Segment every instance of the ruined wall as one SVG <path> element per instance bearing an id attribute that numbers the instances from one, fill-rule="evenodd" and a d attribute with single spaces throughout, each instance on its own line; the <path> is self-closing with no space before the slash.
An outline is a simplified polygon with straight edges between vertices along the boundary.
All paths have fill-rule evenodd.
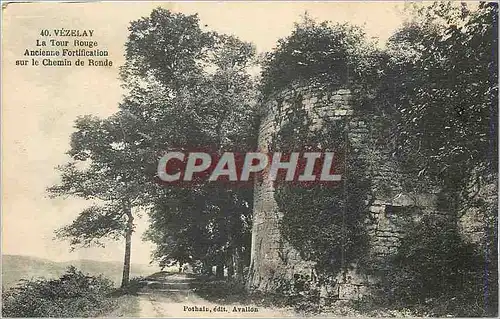
<path id="1" fill-rule="evenodd" d="M 378 141 L 371 128 L 370 119 L 356 115 L 351 106 L 351 93 L 346 86 L 333 90 L 326 90 L 322 87 L 293 85 L 289 88 L 271 96 L 263 106 L 263 116 L 260 127 L 258 145 L 261 152 L 267 152 L 274 133 L 279 130 L 279 126 L 290 109 L 291 102 L 300 95 L 303 104 L 313 122 L 313 129 L 320 128 L 324 117 L 339 121 L 345 121 L 348 125 L 348 137 L 357 156 L 361 157 L 367 162 L 369 167 L 366 173 L 372 182 L 372 192 L 374 198 L 359 199 L 372 204 L 369 208 L 370 216 L 366 222 L 370 237 L 370 253 L 376 259 L 394 253 L 402 235 L 395 223 L 397 207 L 413 205 L 428 207 L 433 206 L 434 197 L 430 195 L 402 194 L 397 163 L 387 151 L 383 141 Z M 282 237 L 279 230 L 279 221 L 282 216 L 275 201 L 272 182 L 264 178 L 263 182 L 255 185 L 251 261 L 248 286 L 252 289 L 273 291 L 276 287 L 275 278 L 292 278 L 294 274 L 312 274 L 313 264 L 302 260 L 297 252 Z M 340 299 L 349 299 L 358 298 L 367 292 L 367 287 L 376 283 L 374 279 L 361 272 L 354 270 L 340 274 L 335 287 L 325 287 L 325 293 Z"/>

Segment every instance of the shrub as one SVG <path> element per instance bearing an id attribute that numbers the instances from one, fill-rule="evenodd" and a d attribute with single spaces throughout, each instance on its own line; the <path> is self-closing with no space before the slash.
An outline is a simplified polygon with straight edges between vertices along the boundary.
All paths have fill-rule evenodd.
<path id="1" fill-rule="evenodd" d="M 147 286 L 147 281 L 146 277 L 140 276 L 136 277 L 134 277 L 130 279 L 128 284 L 124 287 L 122 287 L 113 292 L 113 295 L 117 296 L 126 295 L 137 295 L 139 290 Z"/>
<path id="2" fill-rule="evenodd" d="M 320 292 L 318 287 L 309 275 L 295 274 L 293 278 L 294 279 L 276 278 L 275 281 L 277 288 L 276 292 L 284 298 L 286 306 L 293 306 L 296 311 L 302 313 L 321 313 L 320 296 Z"/>
<path id="3" fill-rule="evenodd" d="M 424 216 L 420 222 L 411 224 L 397 254 L 389 260 L 391 267 L 386 270 L 386 275 L 383 281 L 385 292 L 383 298 L 392 304 L 399 303 L 416 310 L 427 316 L 445 316 L 450 315 L 463 317 L 476 316 L 496 316 L 498 304 L 497 300 L 497 277 L 492 274 L 486 274 L 484 257 L 479 253 L 474 245 L 464 242 L 456 226 L 448 221 L 439 219 L 434 216 Z"/>
<path id="4" fill-rule="evenodd" d="M 15 287 L 3 292 L 2 315 L 5 317 L 82 317 L 99 316 L 113 309 L 115 305 L 113 300 L 109 296 L 113 289 L 113 285 L 111 281 L 101 276 L 92 276 L 86 275 L 72 266 L 68 268 L 67 272 L 58 279 L 49 280 L 41 279 L 23 280 Z"/>

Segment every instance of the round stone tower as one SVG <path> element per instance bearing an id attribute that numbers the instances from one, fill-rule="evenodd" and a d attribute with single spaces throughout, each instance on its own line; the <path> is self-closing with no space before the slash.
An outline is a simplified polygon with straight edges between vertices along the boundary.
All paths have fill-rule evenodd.
<path id="1" fill-rule="evenodd" d="M 275 280 L 281 278 L 291 278 L 296 274 L 304 274 L 313 276 L 313 263 L 302 260 L 296 250 L 284 240 L 280 233 L 279 222 L 282 217 L 274 197 L 273 183 L 264 175 L 263 181 L 255 185 L 252 239 L 251 264 L 249 274 L 249 288 L 260 290 L 272 290 L 277 287 Z M 286 113 L 291 111 L 291 104 L 299 98 L 312 121 L 314 126 L 321 126 L 322 119 L 326 117 L 336 120 L 348 120 L 352 114 L 349 102 L 351 97 L 350 91 L 344 87 L 327 93 L 320 87 L 294 85 L 271 96 L 264 104 L 262 108 L 262 118 L 259 132 L 258 147 L 261 152 L 267 153 L 274 134 L 284 122 Z"/>
<path id="2" fill-rule="evenodd" d="M 273 94 L 263 103 L 258 145 L 261 152 L 267 153 L 274 135 L 284 123 L 287 113 L 292 112 L 292 104 L 299 99 L 312 122 L 313 130 L 321 127 L 325 118 L 336 121 L 345 121 L 348 133 L 347 137 L 355 156 L 363 159 L 368 168 L 366 173 L 371 182 L 371 194 L 369 198 L 359 198 L 367 203 L 368 218 L 365 224 L 370 238 L 370 253 L 375 259 L 392 254 L 398 245 L 401 234 L 395 225 L 394 219 L 397 215 L 398 207 L 413 205 L 422 206 L 432 206 L 432 197 L 415 195 L 409 196 L 402 193 L 397 162 L 390 155 L 383 139 L 379 140 L 372 131 L 369 117 L 354 113 L 351 103 L 352 95 L 347 85 L 332 89 L 322 85 L 294 85 Z M 278 279 L 292 279 L 296 274 L 309 275 L 314 278 L 314 263 L 301 259 L 298 253 L 280 234 L 279 223 L 283 216 L 274 197 L 273 183 L 264 175 L 263 181 L 255 184 L 251 259 L 248 282 L 248 288 L 264 291 L 274 291 L 278 285 Z M 368 287 L 376 282 L 372 278 L 356 270 L 356 265 L 350 265 L 351 270 L 341 272 L 334 288 L 328 287 L 328 294 L 333 295 L 340 299 L 356 299 L 366 293 Z"/>

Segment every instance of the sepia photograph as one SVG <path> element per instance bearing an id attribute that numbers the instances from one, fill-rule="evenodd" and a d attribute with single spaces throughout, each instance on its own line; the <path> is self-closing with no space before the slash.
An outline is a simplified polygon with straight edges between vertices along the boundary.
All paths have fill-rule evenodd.
<path id="1" fill-rule="evenodd" d="M 2 317 L 134 317 L 245 318 L 268 317 L 498 317 L 498 3 L 473 1 L 182 1 L 2 2 L 2 213 Z"/>

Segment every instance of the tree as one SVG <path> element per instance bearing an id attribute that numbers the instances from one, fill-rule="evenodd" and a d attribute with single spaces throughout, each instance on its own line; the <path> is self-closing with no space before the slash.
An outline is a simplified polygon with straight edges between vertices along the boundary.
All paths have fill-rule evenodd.
<path id="1" fill-rule="evenodd" d="M 254 59 L 255 47 L 234 37 L 202 31 L 197 17 L 175 14 L 163 9 L 154 9 L 150 16 L 131 22 L 129 39 L 126 44 L 126 63 L 122 70 L 122 79 L 130 91 L 121 107 L 139 120 L 138 130 L 141 136 L 151 137 L 137 141 L 136 146 L 153 154 L 167 149 L 188 150 L 209 150 L 218 155 L 225 151 L 247 151 L 255 147 L 254 85 L 247 71 Z M 183 263 L 201 260 L 209 264 L 218 264 L 219 276 L 233 250 L 240 251 L 249 245 L 249 234 L 248 216 L 251 211 L 251 190 L 242 190 L 230 187 L 203 183 L 186 188 L 157 185 L 149 189 L 151 226 L 145 236 L 157 245 L 154 257 L 162 264 L 171 260 Z M 152 180 L 155 172 L 149 170 L 146 178 Z"/>
<path id="2" fill-rule="evenodd" d="M 291 116 L 284 120 L 286 124 L 282 126 L 274 139 L 271 150 L 285 152 L 298 151 L 317 151 L 316 146 L 321 144 L 321 149 L 337 152 L 339 160 L 335 169 L 342 172 L 342 181 L 336 185 L 317 183 L 306 185 L 285 183 L 276 185 L 275 197 L 279 210 L 284 213 L 279 226 L 284 238 L 298 250 L 304 260 L 314 261 L 316 271 L 322 281 L 334 280 L 337 275 L 346 270 L 354 263 L 362 266 L 367 253 L 368 239 L 365 226 L 368 215 L 365 200 L 369 198 L 371 185 L 366 173 L 368 167 L 354 150 L 348 134 L 346 121 L 324 119 L 323 130 L 313 131 L 311 119 L 304 110 L 300 101 L 292 109 Z"/>
<path id="3" fill-rule="evenodd" d="M 357 58 L 367 45 L 363 30 L 358 27 L 347 24 L 332 24 L 327 21 L 317 23 L 306 15 L 301 23 L 297 23 L 289 36 L 278 40 L 278 46 L 272 51 L 267 53 L 263 64 L 262 77 L 262 82 L 260 86 L 261 93 L 265 96 L 286 87 L 292 82 L 297 82 L 306 85 L 313 85 L 317 83 L 323 85 L 329 83 L 331 87 L 337 87 L 347 84 L 352 75 L 353 65 Z"/>
<path id="4" fill-rule="evenodd" d="M 417 12 L 416 17 L 390 38 L 387 54 L 391 57 L 382 64 L 383 79 L 377 93 L 376 103 L 380 105 L 379 109 L 397 123 L 392 131 L 397 141 L 399 157 L 420 176 L 428 177 L 431 185 L 441 187 L 466 187 L 469 176 L 489 175 L 496 166 L 498 156 L 496 131 L 498 111 L 496 105 L 497 87 L 495 83 L 497 62 L 495 24 L 498 9 L 495 4 L 481 4 L 475 12 L 463 7 L 456 7 L 449 3 L 438 3 Z M 466 189 L 458 190 L 465 198 L 469 197 Z"/>
<path id="5" fill-rule="evenodd" d="M 96 245 L 103 245 L 103 239 L 125 239 L 125 250 L 122 283 L 122 287 L 126 286 L 129 280 L 131 251 L 131 237 L 134 230 L 134 209 L 146 203 L 141 193 L 147 185 L 140 168 L 145 159 L 139 160 L 140 156 L 132 141 L 133 124 L 126 113 L 122 112 L 104 120 L 89 116 L 85 116 L 76 120 L 75 125 L 76 130 L 71 137 L 71 148 L 67 154 L 71 156 L 71 161 L 65 165 L 57 167 L 61 174 L 61 183 L 47 189 L 52 196 L 58 196 L 71 195 L 94 201 L 91 207 L 85 208 L 72 223 L 60 229 L 56 233 L 58 238 L 68 238 L 72 247 Z"/>
<path id="6" fill-rule="evenodd" d="M 394 147 L 392 151 L 402 165 L 406 176 L 403 181 L 405 190 L 418 190 L 438 193 L 438 204 L 431 217 L 421 213 L 421 220 L 407 225 L 410 237 L 404 241 L 393 264 L 404 265 L 406 271 L 396 272 L 393 277 L 406 279 L 391 283 L 393 290 L 400 287 L 402 294 L 412 291 L 411 299 L 421 302 L 434 293 L 450 296 L 452 309 L 457 316 L 472 315 L 460 307 L 466 301 L 484 299 L 480 310 L 475 309 L 474 315 L 495 313 L 497 302 L 497 259 L 496 252 L 497 196 L 492 194 L 498 179 L 498 81 L 498 40 L 497 29 L 498 5 L 493 3 L 480 3 L 477 9 L 470 9 L 464 4 L 437 2 L 429 6 L 420 6 L 413 13 L 412 18 L 390 38 L 387 49 L 373 67 L 380 72 L 367 72 L 363 83 L 369 84 L 363 89 L 372 96 L 364 102 L 376 106 L 373 111 L 379 113 L 379 131 Z M 481 221 L 483 234 L 472 255 L 469 243 L 465 242 L 458 226 L 466 213 Z M 423 269 L 433 274 L 434 282 L 423 282 L 421 278 Z M 485 269 L 471 273 L 470 261 L 474 259 Z M 471 285 L 458 288 L 452 281 L 463 277 Z M 426 228 L 443 230 L 441 234 L 431 236 Z M 445 252 L 441 242 L 450 243 L 449 252 Z M 441 267 L 447 264 L 451 270 L 446 274 Z"/>
<path id="7" fill-rule="evenodd" d="M 147 236 L 159 245 L 155 253 L 158 258 L 176 259 L 180 262 L 193 262 L 199 259 L 207 264 L 217 264 L 218 273 L 221 277 L 223 268 L 227 264 L 230 274 L 234 273 L 232 259 L 238 259 L 238 275 L 242 275 L 244 258 L 232 257 L 249 253 L 244 247 L 249 247 L 249 216 L 251 212 L 252 189 L 234 188 L 229 185 L 220 185 L 210 182 L 199 185 L 190 185 L 189 189 L 162 191 L 151 214 L 152 223 Z M 255 121 L 253 117 L 253 85 L 249 76 L 246 72 L 246 65 L 254 53 L 253 47 L 233 37 L 217 36 L 215 48 L 209 52 L 213 67 L 210 73 L 203 74 L 203 82 L 197 84 L 205 94 L 193 94 L 186 90 L 178 95 L 177 101 L 185 105 L 184 110 L 189 112 L 189 118 L 180 126 L 180 121 L 175 121 L 176 131 L 182 133 L 182 148 L 203 148 L 219 156 L 226 151 L 236 151 L 245 152 L 255 148 Z M 176 198 L 183 198 L 189 193 L 189 204 Z M 172 228 L 182 229 L 181 233 L 173 233 Z"/>

